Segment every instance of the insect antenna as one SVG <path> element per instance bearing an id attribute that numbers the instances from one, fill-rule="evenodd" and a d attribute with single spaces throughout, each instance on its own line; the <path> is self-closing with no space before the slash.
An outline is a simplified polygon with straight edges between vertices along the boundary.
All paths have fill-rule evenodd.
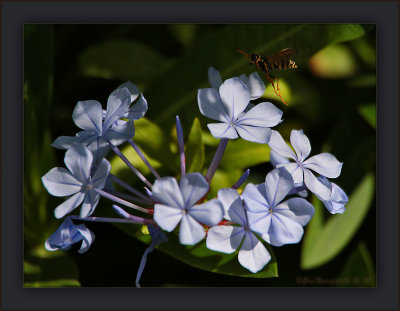
<path id="1" fill-rule="evenodd" d="M 250 55 L 243 51 L 238 49 L 237 52 L 238 52 L 245 55 L 246 57 L 250 57 Z"/>

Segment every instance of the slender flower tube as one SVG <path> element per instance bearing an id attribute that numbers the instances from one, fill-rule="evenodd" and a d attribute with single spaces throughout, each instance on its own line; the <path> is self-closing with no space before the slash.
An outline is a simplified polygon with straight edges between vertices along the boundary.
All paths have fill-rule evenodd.
<path id="1" fill-rule="evenodd" d="M 212 179 L 216 171 L 221 160 L 229 140 L 230 139 L 224 138 L 222 139 L 221 139 L 213 158 L 208 169 L 206 176 L 205 176 L 209 184 L 211 184 Z"/>
<path id="2" fill-rule="evenodd" d="M 179 117 L 177 115 L 176 118 L 176 125 L 177 137 L 179 153 L 180 158 L 181 170 L 181 176 L 184 176 L 186 172 L 186 161 L 184 147 L 184 141 L 183 132 Z"/>
<path id="3" fill-rule="evenodd" d="M 159 174 L 157 172 L 149 162 L 139 148 L 134 142 L 132 139 L 129 139 L 128 141 L 129 143 L 145 164 L 150 170 L 156 178 L 160 178 Z"/>

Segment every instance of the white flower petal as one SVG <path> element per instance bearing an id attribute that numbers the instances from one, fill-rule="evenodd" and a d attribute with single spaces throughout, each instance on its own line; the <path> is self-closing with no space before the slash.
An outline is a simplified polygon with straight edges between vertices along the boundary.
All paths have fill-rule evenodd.
<path id="1" fill-rule="evenodd" d="M 235 77 L 227 80 L 220 86 L 219 91 L 220 96 L 224 109 L 227 113 L 230 123 L 233 123 L 238 118 L 239 114 L 243 112 L 247 106 L 250 101 L 250 92 L 248 88 L 239 78 Z"/>
<path id="2" fill-rule="evenodd" d="M 207 88 L 205 89 L 199 89 L 197 98 L 200 111 L 203 115 L 209 118 L 220 121 L 225 122 L 229 122 L 229 118 L 228 114 L 225 110 L 219 95 L 218 91 L 212 88 Z"/>
<path id="3" fill-rule="evenodd" d="M 234 139 L 238 138 L 238 135 L 236 131 L 230 124 L 224 123 L 212 123 L 207 125 L 211 133 L 215 138 L 219 138 L 219 139 L 223 138 Z"/>
<path id="4" fill-rule="evenodd" d="M 176 227 L 181 220 L 183 216 L 183 210 L 177 207 L 173 207 L 161 204 L 155 204 L 154 209 L 154 220 L 162 229 L 167 231 L 170 232 Z"/>
<path id="5" fill-rule="evenodd" d="M 303 183 L 303 168 L 299 165 L 297 163 L 289 162 L 291 163 L 281 164 L 277 164 L 276 167 L 279 168 L 283 167 L 284 168 L 290 173 L 292 177 L 295 184 L 299 184 Z"/>
<path id="6" fill-rule="evenodd" d="M 251 100 L 254 100 L 259 98 L 264 94 L 265 90 L 265 85 L 263 81 L 257 72 L 254 72 L 247 77 L 246 75 L 242 75 L 239 77 L 246 85 L 249 88 L 250 92 L 250 96 Z"/>
<path id="7" fill-rule="evenodd" d="M 129 121 L 131 122 L 126 122 L 117 126 L 113 126 L 109 128 L 106 132 L 106 136 L 109 141 L 115 146 L 117 146 L 133 138 L 135 134 L 135 130 L 133 121 Z"/>
<path id="8" fill-rule="evenodd" d="M 304 136 L 303 130 L 292 130 L 290 138 L 291 145 L 292 145 L 297 155 L 298 161 L 300 163 L 304 161 L 307 158 L 311 151 L 311 145 L 309 140 L 305 134 Z"/>
<path id="9" fill-rule="evenodd" d="M 91 168 L 93 160 L 93 156 L 92 152 L 88 148 L 81 144 L 73 144 L 66 152 L 64 159 L 65 164 L 75 177 L 84 184 L 89 179 L 90 175 Z"/>
<path id="10" fill-rule="evenodd" d="M 87 101 L 79 101 L 74 109 L 72 117 L 76 125 L 81 129 L 94 131 L 97 135 L 101 135 L 102 131 L 102 117 L 103 113 L 101 104 L 97 101 L 93 100 L 89 100 Z"/>
<path id="11" fill-rule="evenodd" d="M 329 153 L 322 153 L 311 157 L 303 163 L 303 167 L 310 169 L 326 177 L 331 178 L 335 178 L 340 175 L 343 163 L 339 162 L 336 157 Z"/>
<path id="12" fill-rule="evenodd" d="M 273 213 L 270 227 L 268 232 L 270 239 L 270 244 L 276 246 L 280 246 L 284 244 L 293 244 L 298 243 L 301 239 L 304 232 L 303 227 L 299 223 L 284 215 L 279 213 Z"/>
<path id="13" fill-rule="evenodd" d="M 241 138 L 245 139 L 245 140 L 262 144 L 266 144 L 269 140 L 271 135 L 271 129 L 267 127 L 259 127 L 244 125 L 240 124 L 240 125 L 235 126 L 236 131 L 237 131 Z"/>
<path id="14" fill-rule="evenodd" d="M 88 192 L 87 193 L 84 199 L 80 212 L 80 217 L 83 218 L 87 217 L 93 214 L 94 211 L 98 204 L 100 197 L 100 195 L 94 190 Z"/>
<path id="15" fill-rule="evenodd" d="M 200 223 L 209 226 L 215 226 L 220 223 L 223 218 L 224 212 L 222 205 L 217 199 L 214 199 L 202 204 L 196 205 L 190 208 L 187 213 Z"/>
<path id="16" fill-rule="evenodd" d="M 286 164 L 291 162 L 285 157 L 281 156 L 277 153 L 271 149 L 270 152 L 270 163 L 275 167 L 279 164 Z"/>
<path id="17" fill-rule="evenodd" d="M 263 102 L 256 105 L 243 115 L 237 120 L 236 125 L 247 125 L 261 127 L 271 127 L 275 126 L 283 120 L 281 119 L 283 112 L 271 103 L 267 102 Z"/>
<path id="18" fill-rule="evenodd" d="M 330 198 L 331 194 L 331 189 L 319 181 L 308 169 L 304 169 L 304 183 L 308 189 L 316 195 L 322 200 L 327 202 Z"/>
<path id="19" fill-rule="evenodd" d="M 292 150 L 286 143 L 283 139 L 279 132 L 278 132 L 274 130 L 273 129 L 268 144 L 273 151 L 274 151 L 281 156 L 289 158 L 296 160 L 296 156 L 294 152 Z"/>
<path id="20" fill-rule="evenodd" d="M 127 81 L 118 87 L 118 89 L 127 88 L 131 96 L 130 102 L 132 103 L 132 102 L 136 100 L 140 93 L 140 91 L 136 85 L 129 81 Z"/>
<path id="21" fill-rule="evenodd" d="M 92 151 L 93 155 L 93 162 L 97 162 L 100 159 L 106 156 L 106 155 L 110 149 L 110 145 L 108 141 L 102 136 L 98 136 L 87 145 L 88 148 Z"/>
<path id="22" fill-rule="evenodd" d="M 143 117 L 146 113 L 148 109 L 148 106 L 147 101 L 141 93 L 139 100 L 138 100 L 129 108 L 129 112 L 128 113 L 127 118 L 131 120 L 137 120 Z"/>
<path id="23" fill-rule="evenodd" d="M 246 234 L 238 256 L 239 261 L 242 266 L 254 273 L 256 273 L 266 266 L 266 264 L 270 261 L 271 257 L 267 250 L 263 245 L 256 237 L 256 236 L 249 232 L 246 232 Z"/>
<path id="24" fill-rule="evenodd" d="M 219 71 L 215 69 L 215 68 L 211 66 L 208 71 L 208 78 L 209 82 L 213 89 L 215 89 L 217 92 L 222 84 L 222 80 Z"/>
<path id="25" fill-rule="evenodd" d="M 304 227 L 311 219 L 315 211 L 313 206 L 306 200 L 302 198 L 295 197 L 288 200 L 280 204 L 273 210 L 273 214 L 281 214 L 295 221 Z"/>
<path id="26" fill-rule="evenodd" d="M 228 253 L 228 254 L 232 253 L 237 250 L 241 243 L 243 239 L 245 232 L 243 228 L 241 227 L 227 226 L 223 225 L 221 226 L 216 226 L 209 229 L 207 234 L 206 245 L 208 249 L 224 253 Z"/>
<path id="27" fill-rule="evenodd" d="M 342 214 L 345 210 L 345 205 L 348 201 L 348 198 L 346 194 L 339 186 L 335 184 L 330 182 L 327 178 L 323 176 L 319 176 L 317 179 L 331 190 L 331 194 L 330 199 L 326 201 L 327 200 L 323 201 L 323 202 L 325 206 L 331 214 Z"/>
<path id="28" fill-rule="evenodd" d="M 76 226 L 82 237 L 82 242 L 81 247 L 78 252 L 79 253 L 81 254 L 84 253 L 89 250 L 89 248 L 94 241 L 95 239 L 95 235 L 84 225 L 78 225 Z"/>
<path id="29" fill-rule="evenodd" d="M 107 103 L 107 109 L 103 124 L 103 132 L 110 128 L 115 122 L 119 119 L 128 111 L 131 100 L 131 95 L 128 89 L 125 87 L 123 88 L 119 88 L 112 92 L 109 97 Z"/>
<path id="30" fill-rule="evenodd" d="M 82 192 L 78 192 L 69 198 L 61 204 L 54 209 L 54 214 L 57 219 L 61 218 L 68 214 L 77 207 L 81 204 L 84 199 L 85 195 L 86 194 Z"/>
<path id="31" fill-rule="evenodd" d="M 70 172 L 64 168 L 57 167 L 50 170 L 47 174 L 42 177 L 42 182 L 48 192 L 54 196 L 67 196 L 78 192 L 81 190 L 82 184 L 79 180 L 72 176 Z"/>
<path id="32" fill-rule="evenodd" d="M 246 209 L 249 211 L 256 212 L 263 212 L 268 211 L 269 207 L 266 197 L 265 189 L 265 185 L 264 184 L 258 185 L 257 186 L 251 183 L 249 183 L 249 185 L 248 183 L 243 191 L 242 196 L 242 197 L 246 205 Z"/>
<path id="33" fill-rule="evenodd" d="M 227 188 L 218 190 L 218 199 L 222 204 L 224 211 L 224 218 L 228 220 L 232 221 L 242 226 L 246 226 L 246 217 L 244 208 L 243 203 L 240 197 L 238 192 L 234 189 L 230 188 Z"/>
<path id="34" fill-rule="evenodd" d="M 179 186 L 182 196 L 184 204 L 182 205 L 186 208 L 189 208 L 198 202 L 202 198 L 205 196 L 209 189 L 209 185 L 204 176 L 197 172 L 195 173 L 190 173 L 185 175 L 181 178 Z"/>
<path id="35" fill-rule="evenodd" d="M 266 177 L 265 184 L 267 199 L 269 207 L 272 208 L 274 207 L 282 201 L 294 187 L 293 179 L 290 173 L 284 168 L 278 168 L 268 173 Z"/>
<path id="36" fill-rule="evenodd" d="M 175 178 L 169 177 L 160 178 L 155 180 L 152 190 L 152 198 L 158 202 L 172 207 L 179 208 L 183 211 L 184 203 L 180 188 Z"/>
<path id="37" fill-rule="evenodd" d="M 184 245 L 193 245 L 197 243 L 202 240 L 205 236 L 205 232 L 203 226 L 202 226 L 193 218 L 188 214 L 187 214 L 182 217 L 181 225 L 180 223 L 179 237 L 180 243 Z"/>
<path id="38" fill-rule="evenodd" d="M 271 215 L 270 213 L 267 209 L 263 212 L 253 212 L 249 210 L 247 210 L 247 212 L 249 228 L 253 231 L 260 234 L 261 235 L 267 233 L 269 230 L 271 222 Z"/>
<path id="39" fill-rule="evenodd" d="M 107 180 L 108 177 L 111 169 L 111 165 L 109 161 L 103 158 L 100 164 L 97 168 L 96 171 L 93 176 L 92 181 L 93 187 L 100 189 L 103 189 Z"/>

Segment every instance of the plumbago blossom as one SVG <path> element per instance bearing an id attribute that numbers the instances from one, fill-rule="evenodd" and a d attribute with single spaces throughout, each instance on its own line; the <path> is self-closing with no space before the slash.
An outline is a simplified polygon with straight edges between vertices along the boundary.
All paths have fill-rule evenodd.
<path id="1" fill-rule="evenodd" d="M 257 273 L 265 269 L 271 260 L 271 248 L 265 245 L 281 246 L 300 242 L 303 235 L 303 228 L 313 216 L 314 208 L 305 198 L 309 189 L 322 201 L 331 213 L 343 213 L 348 200 L 344 191 L 326 178 L 339 177 L 342 165 L 332 154 L 321 154 L 307 159 L 311 149 L 310 143 L 302 131 L 292 131 L 291 141 L 294 151 L 285 143 L 279 133 L 271 128 L 282 122 L 283 112 L 270 103 L 262 102 L 255 105 L 252 101 L 264 95 L 265 86 L 258 74 L 244 75 L 222 81 L 218 71 L 211 66 L 208 73 L 211 88 L 200 89 L 197 96 L 199 109 L 203 115 L 220 122 L 208 124 L 211 135 L 221 139 L 205 175 L 200 172 L 186 172 L 186 161 L 183 132 L 178 115 L 176 119 L 178 150 L 180 162 L 180 179 L 173 176 L 161 177 L 134 142 L 134 121 L 143 117 L 147 110 L 147 102 L 136 86 L 128 82 L 113 91 L 108 99 L 107 109 L 103 110 L 99 102 L 92 100 L 78 102 L 73 112 L 73 121 L 82 130 L 74 136 L 62 136 L 56 139 L 52 146 L 66 150 L 64 161 L 67 169 L 59 167 L 51 169 L 42 179 L 43 184 L 51 195 L 68 198 L 55 209 L 55 218 L 63 218 L 82 205 L 79 215 L 69 215 L 45 244 L 47 250 L 69 250 L 74 243 L 81 243 L 80 253 L 86 252 L 95 239 L 94 234 L 86 228 L 85 222 L 100 222 L 123 223 L 147 227 L 151 242 L 142 257 L 135 281 L 137 288 L 149 255 L 160 243 L 171 243 L 168 235 L 177 235 L 180 244 L 189 246 L 204 243 L 210 252 L 210 256 L 215 256 L 216 252 L 237 255 L 240 265 L 252 273 Z M 217 198 L 209 198 L 210 185 L 229 141 L 240 138 L 256 143 L 267 144 L 271 147 L 270 161 L 276 168 L 270 172 L 265 172 L 265 182 L 258 184 L 247 183 L 243 191 L 237 190 L 246 180 L 250 173 L 249 169 L 229 188 L 218 189 Z M 144 189 L 136 189 L 110 173 L 111 167 L 105 157 L 110 148 L 145 185 Z M 117 146 L 127 141 L 155 177 L 153 182 L 141 174 Z M 101 197 L 113 202 L 112 209 L 120 217 L 116 218 L 92 216 Z M 114 183 L 131 194 L 115 192 Z M 312 172 L 320 173 L 317 178 Z"/>
<path id="2" fill-rule="evenodd" d="M 335 184 L 331 184 L 327 178 L 335 178 L 340 175 L 343 163 L 339 162 L 336 157 L 329 153 L 323 153 L 307 158 L 311 152 L 311 145 L 309 140 L 302 130 L 292 130 L 290 137 L 290 141 L 294 151 L 286 144 L 279 132 L 273 130 L 269 143 L 268 143 L 271 148 L 271 156 L 273 165 L 277 167 L 284 167 L 290 172 L 297 186 L 301 186 L 304 184 L 306 188 L 315 194 L 324 204 L 331 213 L 343 213 L 344 209 L 344 205 L 348 200 L 347 196 L 341 188 Z M 315 172 L 321 174 L 318 178 L 311 172 Z M 287 159 L 293 160 L 293 162 Z"/>
<path id="3" fill-rule="evenodd" d="M 134 135 L 134 125 L 132 121 L 142 118 L 147 110 L 147 102 L 136 86 L 128 82 L 110 94 L 107 103 L 107 110 L 103 110 L 101 104 L 96 100 L 79 101 L 76 106 L 73 112 L 72 117 L 76 125 L 84 131 L 77 132 L 76 136 L 60 136 L 53 142 L 52 146 L 59 149 L 67 149 L 74 143 L 81 143 L 87 146 L 94 154 L 96 159 L 100 159 L 106 155 L 109 150 L 111 145 L 117 146 L 133 137 Z M 135 101 L 134 105 L 130 104 Z"/>

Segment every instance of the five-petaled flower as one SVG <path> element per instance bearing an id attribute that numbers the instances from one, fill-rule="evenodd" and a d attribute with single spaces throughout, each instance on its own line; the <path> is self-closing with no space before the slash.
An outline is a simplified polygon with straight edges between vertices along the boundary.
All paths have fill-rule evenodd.
<path id="1" fill-rule="evenodd" d="M 87 251 L 93 242 L 95 238 L 94 234 L 83 224 L 75 225 L 72 221 L 71 216 L 65 218 L 63 222 L 55 232 L 46 240 L 45 244 L 45 248 L 50 251 L 61 250 L 65 251 L 71 249 L 72 245 L 81 241 L 82 241 L 81 247 L 78 252 L 83 253 Z"/>
<path id="2" fill-rule="evenodd" d="M 195 204 L 207 194 L 209 186 L 204 176 L 199 173 L 190 173 L 183 176 L 178 184 L 175 178 L 169 177 L 160 178 L 155 181 L 152 190 L 152 199 L 156 201 L 154 208 L 154 221 L 163 229 L 170 232 L 180 223 L 179 238 L 181 244 L 190 245 L 196 244 L 203 239 L 205 235 L 205 231 L 202 225 L 213 226 L 217 225 L 223 219 L 223 208 L 220 202 L 216 199 L 200 204 Z"/>
<path id="3" fill-rule="evenodd" d="M 240 78 L 233 78 L 227 80 L 220 86 L 218 92 L 215 88 L 200 89 L 198 92 L 198 103 L 201 113 L 205 116 L 223 123 L 207 124 L 212 135 L 217 138 L 235 139 L 239 136 L 246 140 L 264 144 L 268 142 L 271 134 L 271 128 L 281 122 L 282 111 L 275 107 L 273 104 L 266 102 L 259 103 L 248 111 L 244 112 L 250 101 L 251 97 L 250 90 Z"/>
<path id="4" fill-rule="evenodd" d="M 110 163 L 104 158 L 97 167 L 94 173 L 91 173 L 93 160 L 93 154 L 88 148 L 81 144 L 74 143 L 67 151 L 65 155 L 64 161 L 69 171 L 65 168 L 57 167 L 50 170 L 47 174 L 42 177 L 42 182 L 49 193 L 55 196 L 71 196 L 56 208 L 54 212 L 56 218 L 61 218 L 82 204 L 80 215 L 83 218 L 91 215 L 98 204 L 100 196 L 95 189 L 101 189 L 104 187 L 111 168 Z"/>
<path id="5" fill-rule="evenodd" d="M 107 101 L 107 110 L 103 111 L 101 104 L 97 101 L 93 100 L 83 101 L 78 102 L 73 112 L 73 119 L 76 125 L 84 131 L 77 132 L 76 136 L 60 136 L 53 142 L 52 146 L 61 149 L 67 149 L 74 143 L 82 143 L 89 147 L 92 151 L 95 157 L 95 161 L 99 160 L 106 155 L 109 150 L 110 143 L 116 146 L 132 138 L 135 132 L 134 125 L 132 121 L 141 118 L 147 110 L 147 103 L 142 94 L 139 95 L 137 88 L 131 83 L 127 82 L 121 87 L 112 92 Z M 131 102 L 137 100 L 135 104 L 131 106 Z"/>
<path id="6" fill-rule="evenodd" d="M 307 159 L 311 151 L 311 144 L 307 137 L 302 130 L 292 130 L 290 138 L 290 142 L 294 149 L 294 151 L 286 144 L 279 132 L 273 130 L 268 144 L 273 152 L 275 152 L 274 159 L 276 167 L 285 167 L 291 174 L 296 185 L 302 184 L 304 181 L 305 186 L 322 200 L 329 200 L 331 196 L 331 189 L 315 177 L 311 170 L 321 175 L 330 178 L 337 178 L 340 174 L 343 163 L 339 162 L 336 157 L 329 153 L 322 153 L 311 157 Z M 279 160 L 279 158 L 289 158 L 295 161 L 294 163 L 286 160 Z"/>
<path id="7" fill-rule="evenodd" d="M 247 214 L 242 201 L 238 193 L 235 189 L 222 189 L 218 191 L 218 199 L 223 205 L 225 212 L 224 218 L 237 225 L 223 225 L 215 226 L 209 229 L 206 242 L 207 248 L 216 251 L 230 254 L 234 252 L 240 247 L 238 255 L 239 263 L 244 267 L 254 273 L 259 271 L 270 261 L 271 257 L 267 250 L 260 240 L 252 233 L 252 229 L 249 225 Z"/>
<path id="8" fill-rule="evenodd" d="M 301 239 L 304 232 L 303 228 L 310 220 L 314 214 L 314 208 L 309 202 L 302 198 L 297 197 L 291 198 L 281 203 L 282 200 L 287 196 L 294 186 L 293 180 L 289 172 L 284 168 L 274 169 L 274 170 L 267 174 L 265 182 L 258 185 L 248 184 L 242 194 L 247 212 L 250 229 L 262 235 L 263 239 L 270 244 L 276 246 L 281 246 L 285 244 L 291 244 L 298 243 Z"/>

